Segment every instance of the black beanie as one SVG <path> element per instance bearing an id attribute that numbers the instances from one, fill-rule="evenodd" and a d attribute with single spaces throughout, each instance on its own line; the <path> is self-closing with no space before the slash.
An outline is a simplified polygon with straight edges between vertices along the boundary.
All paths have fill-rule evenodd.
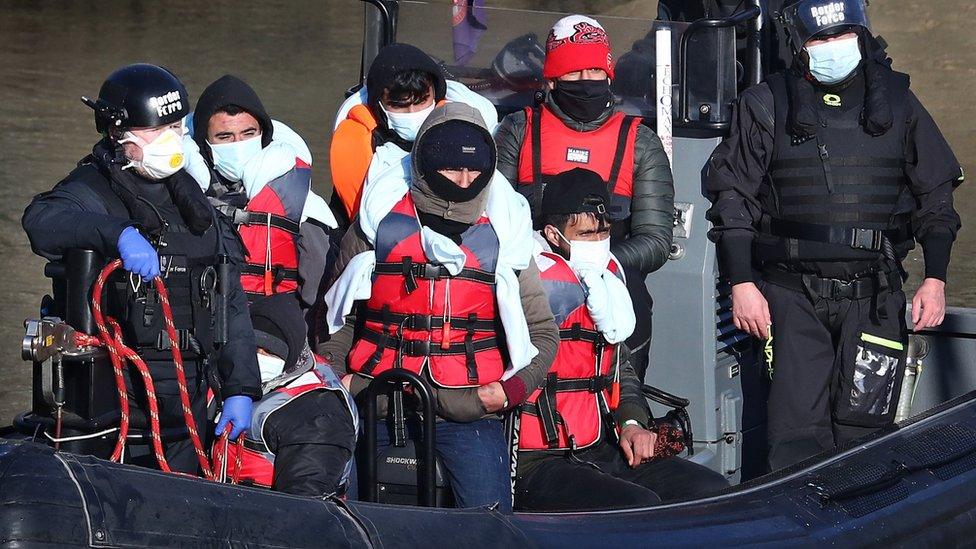
<path id="1" fill-rule="evenodd" d="M 432 191 L 445 200 L 453 202 L 466 202 L 475 198 L 488 184 L 494 171 L 495 163 L 495 146 L 485 129 L 465 120 L 448 120 L 429 129 L 420 138 L 420 143 L 416 147 L 417 167 Z M 463 189 L 437 171 L 441 170 L 456 170 L 462 168 L 482 172 L 467 189 Z"/>
<path id="2" fill-rule="evenodd" d="M 250 305 L 250 313 L 257 346 L 285 360 L 284 370 L 287 371 L 294 367 L 307 343 L 307 328 L 296 298 L 292 293 L 284 293 L 260 299 Z"/>

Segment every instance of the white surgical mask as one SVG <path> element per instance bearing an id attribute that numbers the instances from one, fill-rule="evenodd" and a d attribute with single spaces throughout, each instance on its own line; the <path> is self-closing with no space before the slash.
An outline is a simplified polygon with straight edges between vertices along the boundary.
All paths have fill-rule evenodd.
<path id="1" fill-rule="evenodd" d="M 231 181 L 239 181 L 243 180 L 244 169 L 247 163 L 257 155 L 262 149 L 262 137 L 258 135 L 242 141 L 214 144 L 208 143 L 213 154 L 214 168 L 222 175 Z"/>
<path id="2" fill-rule="evenodd" d="M 822 44 L 805 47 L 809 57 L 809 69 L 812 76 L 819 82 L 825 84 L 835 84 L 844 80 L 856 69 L 862 58 L 858 37 L 853 37 L 845 39 L 829 41 Z"/>
<path id="3" fill-rule="evenodd" d="M 262 383 L 265 383 L 281 375 L 285 366 L 285 360 L 279 357 L 258 353 L 257 358 Z"/>
<path id="4" fill-rule="evenodd" d="M 570 245 L 570 256 L 568 262 L 576 273 L 594 269 L 601 272 L 607 268 L 610 258 L 610 238 L 608 237 L 598 241 L 568 240 L 561 232 L 557 231 L 560 237 Z"/>
<path id="5" fill-rule="evenodd" d="M 141 148 L 143 157 L 141 161 L 131 160 L 123 169 L 135 167 L 144 175 L 155 180 L 163 179 L 172 175 L 181 169 L 185 163 L 182 136 L 172 129 L 168 128 L 159 134 L 153 141 L 148 143 L 131 132 L 125 132 L 119 143 L 134 143 Z"/>
<path id="6" fill-rule="evenodd" d="M 433 103 L 428 107 L 420 111 L 405 113 L 395 113 L 387 111 L 380 102 L 380 107 L 386 116 L 388 121 L 389 128 L 394 131 L 401 137 L 406 140 L 411 142 L 415 140 L 420 127 L 435 107 Z"/>

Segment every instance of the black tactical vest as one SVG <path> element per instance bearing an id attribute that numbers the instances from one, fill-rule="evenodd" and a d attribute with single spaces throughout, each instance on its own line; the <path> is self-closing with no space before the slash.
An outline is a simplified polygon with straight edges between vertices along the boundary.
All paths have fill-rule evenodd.
<path id="1" fill-rule="evenodd" d="M 159 253 L 161 276 L 167 290 L 182 353 L 187 361 L 206 357 L 213 352 L 214 329 L 216 320 L 214 315 L 217 278 L 216 268 L 220 253 L 217 220 L 201 236 L 191 233 L 173 203 L 168 197 L 153 201 L 153 208 L 164 221 L 164 231 L 149 238 Z M 171 363 L 172 357 L 161 304 L 153 283 L 145 283 L 136 275 L 131 275 L 120 268 L 114 273 L 106 287 L 103 303 L 107 305 L 107 314 L 117 319 L 122 327 L 126 343 L 140 354 L 147 362 L 162 361 Z M 109 215 L 126 218 L 131 216 L 124 204 L 113 191 L 107 179 L 97 170 L 92 169 L 85 178 L 102 199 Z"/>
<path id="2" fill-rule="evenodd" d="M 861 125 L 861 102 L 846 108 L 815 109 L 820 121 L 815 136 L 805 139 L 794 139 L 788 126 L 790 99 L 788 79 L 794 77 L 782 73 L 771 76 L 768 82 L 773 94 L 775 109 L 775 144 L 764 192 L 761 198 L 765 215 L 756 246 L 756 255 L 761 262 L 799 265 L 814 262 L 852 262 L 865 269 L 883 258 L 878 231 L 885 231 L 901 258 L 911 246 L 910 214 L 913 202 L 904 170 L 904 145 L 907 130 L 906 115 L 908 92 L 908 76 L 890 71 L 886 73 L 888 97 L 896 123 L 881 136 L 870 136 Z M 844 244 L 786 237 L 792 229 L 801 233 L 805 224 L 818 224 L 818 228 L 833 227 L 836 234 L 850 234 L 855 241 Z M 818 101 L 825 94 L 821 92 L 816 95 Z"/>

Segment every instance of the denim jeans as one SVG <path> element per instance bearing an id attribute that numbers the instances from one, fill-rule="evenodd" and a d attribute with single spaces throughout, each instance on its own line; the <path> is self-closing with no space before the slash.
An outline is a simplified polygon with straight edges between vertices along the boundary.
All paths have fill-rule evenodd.
<path id="1" fill-rule="evenodd" d="M 436 453 L 442 462 L 458 507 L 474 507 L 498 504 L 499 511 L 507 513 L 512 511 L 508 448 L 502 421 L 498 419 L 483 419 L 468 423 L 461 423 L 449 421 L 436 421 Z M 391 444 L 387 420 L 379 420 L 377 432 L 377 448 L 381 449 Z M 419 423 L 408 420 L 408 431 L 410 438 L 420 444 Z"/>

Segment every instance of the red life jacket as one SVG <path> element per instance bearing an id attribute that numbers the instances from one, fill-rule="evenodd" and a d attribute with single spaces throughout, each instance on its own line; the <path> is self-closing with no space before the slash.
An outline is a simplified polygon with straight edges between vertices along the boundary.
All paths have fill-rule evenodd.
<path id="1" fill-rule="evenodd" d="M 542 283 L 548 297 L 556 322 L 560 329 L 560 342 L 555 359 L 550 369 L 544 386 L 531 394 L 521 409 L 519 450 L 549 450 L 583 448 L 590 446 L 601 439 L 604 414 L 609 411 L 615 345 L 608 344 L 598 330 L 587 308 L 584 290 L 580 280 L 566 261 L 556 253 L 543 252 L 538 260 Z M 607 268 L 620 276 L 615 262 L 611 261 Z"/>
<path id="2" fill-rule="evenodd" d="M 239 222 L 238 230 L 247 252 L 247 261 L 242 268 L 241 282 L 245 292 L 263 296 L 296 291 L 299 285 L 298 268 L 298 242 L 301 217 L 310 188 L 311 167 L 298 157 L 294 168 L 268 183 L 257 195 L 250 199 L 242 215 L 235 216 L 235 221 Z"/>
<path id="3" fill-rule="evenodd" d="M 526 126 L 518 163 L 518 191 L 528 198 L 534 212 L 538 210 L 544 186 L 536 184 L 544 181 L 546 176 L 554 175 L 576 168 L 582 168 L 595 172 L 608 182 L 611 198 L 609 214 L 612 221 L 626 220 L 630 215 L 630 206 L 633 193 L 633 181 L 635 146 L 640 119 L 620 112 L 614 113 L 597 129 L 584 132 L 577 131 L 567 126 L 545 104 L 534 108 L 526 107 Z"/>
<path id="4" fill-rule="evenodd" d="M 359 332 L 348 358 L 348 368 L 370 378 L 398 365 L 418 374 L 428 365 L 431 380 L 442 387 L 477 387 L 500 379 L 505 367 L 496 333 L 500 326 L 495 295 L 495 274 L 499 245 L 497 236 L 486 217 L 481 218 L 461 235 L 461 248 L 466 254 L 466 262 L 459 274 L 451 277 L 443 266 L 427 262 L 421 242 L 420 227 L 412 197 L 407 193 L 380 223 L 377 230 L 375 247 L 376 261 L 371 296 L 365 305 L 365 326 Z"/>
<path id="5" fill-rule="evenodd" d="M 240 470 L 237 469 L 237 458 L 238 446 L 232 443 L 226 449 L 226 454 L 221 444 L 215 444 L 213 454 L 215 469 L 221 472 L 221 477 L 236 478 L 243 483 L 269 488 L 273 485 L 275 456 L 268 447 L 264 439 L 264 426 L 269 416 L 300 396 L 313 391 L 333 391 L 343 393 L 353 425 L 358 429 L 358 413 L 353 400 L 331 368 L 322 358 L 316 356 L 314 368 L 291 382 L 264 395 L 262 399 L 254 403 L 251 428 L 246 432 L 240 459 Z M 339 483 L 344 485 L 348 482 L 352 466 L 352 459 L 346 465 Z"/>

